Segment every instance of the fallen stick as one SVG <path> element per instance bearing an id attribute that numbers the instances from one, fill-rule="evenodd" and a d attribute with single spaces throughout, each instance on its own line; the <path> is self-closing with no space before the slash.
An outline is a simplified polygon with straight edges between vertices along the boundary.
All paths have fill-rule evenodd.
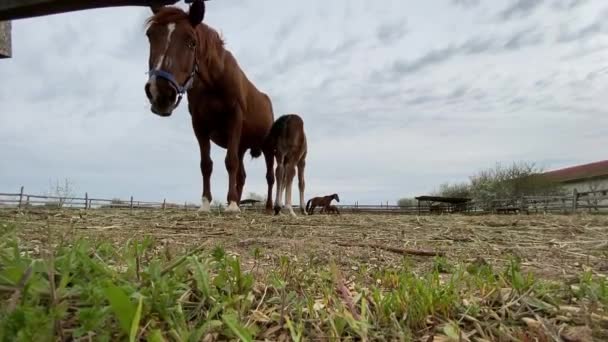
<path id="1" fill-rule="evenodd" d="M 373 243 L 354 243 L 335 242 L 337 245 L 345 247 L 369 247 L 382 249 L 388 251 L 399 254 L 406 255 L 404 254 L 423 256 L 444 256 L 446 253 L 441 252 L 426 250 L 421 250 L 400 248 L 382 245 L 377 244 Z"/>

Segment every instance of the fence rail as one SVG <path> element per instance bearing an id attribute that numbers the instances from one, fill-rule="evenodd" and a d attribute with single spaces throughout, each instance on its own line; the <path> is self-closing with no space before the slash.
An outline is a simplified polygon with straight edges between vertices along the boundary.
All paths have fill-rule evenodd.
<path id="1" fill-rule="evenodd" d="M 425 214 L 462 212 L 471 214 L 482 213 L 572 213 L 581 210 L 596 211 L 596 212 L 608 210 L 608 190 L 601 190 L 582 192 L 573 191 L 572 195 L 562 196 L 525 196 L 517 198 L 499 199 L 490 200 L 483 203 L 470 202 L 465 205 L 458 206 L 421 204 L 408 206 L 402 206 L 385 204 L 375 205 L 357 203 L 350 205 L 337 205 L 338 209 L 344 213 L 408 214 Z M 135 200 L 132 195 L 128 200 L 118 199 L 109 199 L 90 197 L 87 192 L 83 197 L 67 197 L 51 195 L 26 194 L 23 186 L 18 193 L 0 193 L 0 208 L 59 208 L 100 209 L 108 208 L 117 209 L 169 209 L 198 210 L 199 205 L 186 202 L 182 204 L 168 202 L 164 198 L 162 202 Z M 242 205 L 240 210 L 255 211 L 263 210 L 263 203 L 255 205 Z M 214 205 L 212 209 L 221 210 L 222 206 Z"/>

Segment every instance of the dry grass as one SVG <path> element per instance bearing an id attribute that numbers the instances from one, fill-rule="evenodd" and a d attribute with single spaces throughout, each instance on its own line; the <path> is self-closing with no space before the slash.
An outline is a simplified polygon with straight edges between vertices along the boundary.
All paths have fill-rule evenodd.
<path id="1" fill-rule="evenodd" d="M 181 340 L 162 330 L 172 326 L 174 318 L 161 320 L 155 310 L 154 289 L 145 287 L 139 273 L 165 281 L 179 276 L 180 285 L 173 290 L 184 310 L 189 309 L 192 322 L 215 322 L 204 335 L 206 341 L 223 340 L 227 336 L 273 340 L 391 340 L 395 338 L 431 341 L 587 341 L 608 339 L 608 327 L 606 274 L 608 270 L 608 217 L 589 215 L 446 216 L 326 215 L 292 218 L 288 216 L 275 217 L 254 213 L 229 216 L 172 210 L 91 210 L 87 211 L 1 210 L 0 223 L 14 225 L 21 249 L 44 259 L 60 245 L 81 239 L 89 240 L 92 246 L 110 243 L 117 251 L 115 256 L 104 247 L 103 252 L 89 254 L 91 259 L 116 271 L 112 278 L 122 277 L 124 284 L 140 284 L 140 293 L 148 293 L 143 308 L 139 336 L 163 336 L 169 340 Z M 253 275 L 254 286 L 239 285 L 216 304 L 229 313 L 238 302 L 238 319 L 227 314 L 218 321 L 219 314 L 212 307 L 202 315 L 200 308 L 206 307 L 205 296 L 218 297 L 224 290 L 227 274 L 235 273 L 238 278 Z M 209 274 L 202 281 L 198 272 L 199 262 L 179 257 L 193 250 L 212 251 L 213 259 L 201 259 Z M 55 322 L 59 332 L 70 331 L 76 319 L 69 315 Z M 22 286 L 12 285 L 7 301 L 14 308 Z M 149 249 L 129 253 L 133 242 L 145 239 Z M 240 258 L 240 266 L 223 259 L 223 252 Z M 442 257 L 410 254 L 417 251 L 438 252 Z M 214 296 L 209 295 L 208 276 L 213 276 Z M 51 286 L 51 308 L 61 301 L 52 295 L 57 291 Z M 154 271 L 160 261 L 165 264 L 163 272 Z M 184 285 L 196 285 L 183 293 Z M 21 278 L 30 277 L 28 269 Z M 236 268 L 228 273 L 228 264 Z M 92 291 L 83 285 L 81 291 Z"/>
<path id="2" fill-rule="evenodd" d="M 586 215 L 564 216 L 560 215 L 474 216 L 446 215 L 440 216 L 352 215 L 317 215 L 294 218 L 287 216 L 274 217 L 255 213 L 244 213 L 238 216 L 200 215 L 193 211 L 128 210 L 40 211 L 18 213 L 14 211 L 0 211 L 0 220 L 22 224 L 24 228 L 18 233 L 26 245 L 34 249 L 45 239 L 47 226 L 59 234 L 69 231 L 70 236 L 100 241 L 111 241 L 118 246 L 135 237 L 151 236 L 176 253 L 197 246 L 222 246 L 229 252 L 240 256 L 248 264 L 253 264 L 253 249 L 259 248 L 267 260 L 289 255 L 295 260 L 307 261 L 311 258 L 323 264 L 332 258 L 342 265 L 355 268 L 363 264 L 373 268 L 400 265 L 404 256 L 400 254 L 371 247 L 347 245 L 366 243 L 401 248 L 441 251 L 451 263 L 461 263 L 481 258 L 494 266 L 502 266 L 508 263 L 510 254 L 519 257 L 524 269 L 544 278 L 560 279 L 579 274 L 585 267 L 598 274 L 605 274 L 608 269 L 608 216 Z M 426 256 L 410 256 L 414 268 L 420 271 L 431 270 L 433 259 Z M 274 264 L 262 262 L 260 267 Z"/>

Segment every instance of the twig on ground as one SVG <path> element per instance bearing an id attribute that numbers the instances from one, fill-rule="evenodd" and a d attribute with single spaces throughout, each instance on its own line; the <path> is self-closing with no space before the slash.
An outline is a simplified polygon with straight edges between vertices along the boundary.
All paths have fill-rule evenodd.
<path id="1" fill-rule="evenodd" d="M 444 256 L 446 253 L 435 251 L 425 250 L 411 249 L 399 248 L 395 247 L 387 246 L 371 243 L 354 243 L 334 242 L 336 245 L 344 247 L 369 247 L 381 249 L 395 253 L 404 255 L 406 254 L 424 256 Z"/>

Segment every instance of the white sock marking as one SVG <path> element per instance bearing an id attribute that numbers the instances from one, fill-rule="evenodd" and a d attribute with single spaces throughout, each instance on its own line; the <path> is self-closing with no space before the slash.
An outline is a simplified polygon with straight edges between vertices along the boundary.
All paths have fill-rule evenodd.
<path id="1" fill-rule="evenodd" d="M 201 206 L 199 209 L 200 212 L 210 212 L 210 204 L 209 200 L 205 197 L 203 195 L 202 200 Z"/>

